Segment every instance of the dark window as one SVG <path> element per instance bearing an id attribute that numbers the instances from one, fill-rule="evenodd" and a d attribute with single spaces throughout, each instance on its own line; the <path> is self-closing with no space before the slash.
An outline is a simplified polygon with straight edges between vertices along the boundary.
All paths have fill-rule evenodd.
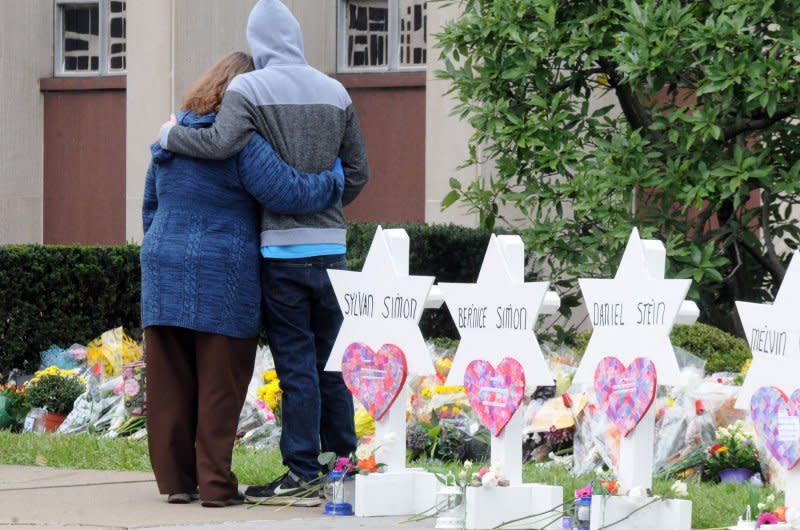
<path id="1" fill-rule="evenodd" d="M 99 27 L 99 5 L 95 4 L 91 5 L 63 5 L 63 25 L 62 46 L 64 58 L 64 70 L 69 71 L 99 71 L 100 46 Z"/>

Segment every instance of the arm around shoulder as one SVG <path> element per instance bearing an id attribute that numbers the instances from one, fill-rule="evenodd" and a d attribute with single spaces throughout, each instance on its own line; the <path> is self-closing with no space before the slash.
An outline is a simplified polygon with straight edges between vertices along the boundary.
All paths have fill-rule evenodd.
<path id="1" fill-rule="evenodd" d="M 255 130 L 255 122 L 254 117 L 256 110 L 252 103 L 242 94 L 234 90 L 228 90 L 225 95 L 215 121 L 211 127 L 198 129 L 176 125 L 165 131 L 161 139 L 162 147 L 176 153 L 199 158 L 219 160 L 227 159 L 239 153 L 247 143 L 250 137 Z"/>
<path id="2" fill-rule="evenodd" d="M 328 170 L 318 174 L 302 173 L 288 165 L 260 135 L 254 134 L 239 156 L 239 174 L 245 189 L 259 201 L 264 207 L 277 213 L 292 214 L 306 214 L 327 209 L 338 203 L 341 199 L 344 186 L 344 177 L 342 173 Z"/>

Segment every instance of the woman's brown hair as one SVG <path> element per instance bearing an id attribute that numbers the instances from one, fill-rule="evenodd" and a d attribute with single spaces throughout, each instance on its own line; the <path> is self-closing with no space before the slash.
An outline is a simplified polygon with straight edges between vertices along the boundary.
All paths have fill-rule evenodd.
<path id="1" fill-rule="evenodd" d="M 233 52 L 220 60 L 199 78 L 186 93 L 180 107 L 181 111 L 191 111 L 198 115 L 202 115 L 219 111 L 223 97 L 228 85 L 235 76 L 254 70 L 253 57 L 243 52 Z"/>

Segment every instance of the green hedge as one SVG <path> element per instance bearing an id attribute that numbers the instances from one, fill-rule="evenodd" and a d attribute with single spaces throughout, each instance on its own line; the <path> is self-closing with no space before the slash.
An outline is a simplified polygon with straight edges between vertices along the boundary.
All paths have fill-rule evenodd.
<path id="1" fill-rule="evenodd" d="M 725 372 L 740 372 L 746 360 L 751 358 L 751 352 L 746 341 L 710 325 L 697 323 L 690 326 L 682 325 L 675 326 L 672 331 L 670 337 L 673 345 L 680 347 L 707 361 L 705 367 L 706 373 Z"/>
<path id="2" fill-rule="evenodd" d="M 675 325 L 670 334 L 670 339 L 672 344 L 706 360 L 705 371 L 709 373 L 722 372 L 740 372 L 746 360 L 750 358 L 751 354 L 746 341 L 717 328 L 703 323 L 697 323 L 690 325 Z M 575 351 L 580 357 L 584 353 L 590 337 L 590 332 L 577 333 Z"/>
<path id="3" fill-rule="evenodd" d="M 0 373 L 16 367 L 29 371 L 39 367 L 39 352 L 54 344 L 68 346 L 74 342 L 85 344 L 106 330 L 120 325 L 130 330 L 140 326 L 139 303 L 140 297 L 139 246 L 91 247 L 65 246 L 13 245 L 0 247 Z"/>
<path id="4" fill-rule="evenodd" d="M 123 325 L 128 331 L 135 331 L 140 325 L 140 286 L 139 247 L 135 245 L 107 247 L 9 245 L 0 247 L 0 374 L 16 367 L 29 371 L 38 367 L 39 352 L 54 344 L 66 347 L 75 342 L 85 344 L 107 329 Z M 413 224 L 388 226 L 406 228 L 410 238 L 410 274 L 436 276 L 437 281 L 472 282 L 476 280 L 489 237 L 490 232 L 448 225 L 434 226 Z M 376 228 L 375 224 L 352 223 L 348 231 L 348 267 L 354 270 L 360 270 Z M 459 337 L 444 306 L 441 310 L 424 311 L 421 327 L 425 337 Z"/>

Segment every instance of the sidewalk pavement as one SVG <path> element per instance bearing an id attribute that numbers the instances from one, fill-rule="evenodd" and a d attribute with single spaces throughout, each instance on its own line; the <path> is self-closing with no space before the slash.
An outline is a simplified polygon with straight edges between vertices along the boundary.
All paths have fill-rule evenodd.
<path id="1" fill-rule="evenodd" d="M 28 466 L 0 466 L 0 527 L 35 529 L 57 528 L 63 530 L 111 529 L 116 530 L 138 529 L 157 530 L 173 529 L 190 530 L 262 530 L 271 528 L 285 530 L 347 530 L 358 529 L 381 530 L 387 529 L 416 530 L 435 528 L 434 520 L 399 525 L 400 518 L 365 518 L 324 516 L 321 507 L 280 509 L 276 507 L 244 505 L 221 508 L 203 508 L 198 501 L 187 505 L 171 505 L 166 502 L 166 497 L 158 495 L 152 473 L 78 470 Z"/>

